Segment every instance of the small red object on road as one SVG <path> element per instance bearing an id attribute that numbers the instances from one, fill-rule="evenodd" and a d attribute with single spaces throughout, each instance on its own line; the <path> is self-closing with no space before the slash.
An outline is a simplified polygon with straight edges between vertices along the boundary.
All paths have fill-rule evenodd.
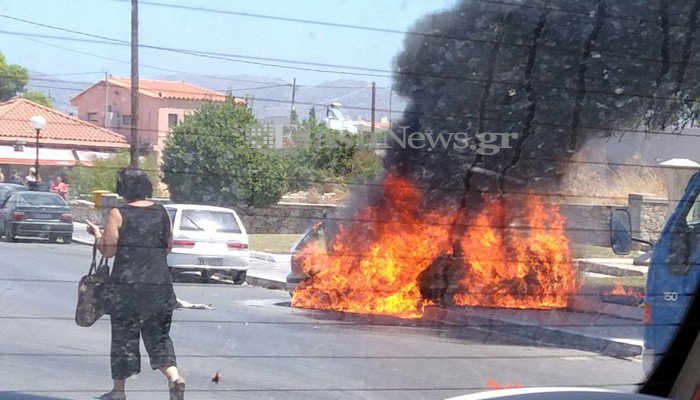
<path id="1" fill-rule="evenodd" d="M 217 371 L 214 375 L 212 379 L 212 383 L 213 382 L 218 384 L 221 378 L 221 374 L 220 371 Z"/>

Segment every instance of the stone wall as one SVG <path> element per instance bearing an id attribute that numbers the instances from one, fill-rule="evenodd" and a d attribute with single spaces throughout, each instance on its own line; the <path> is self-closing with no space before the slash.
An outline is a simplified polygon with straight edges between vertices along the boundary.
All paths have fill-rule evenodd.
<path id="1" fill-rule="evenodd" d="M 249 207 L 236 209 L 248 233 L 260 233 L 299 234 L 304 232 L 314 223 L 334 216 L 340 206 L 294 203 L 281 203 L 274 206 L 262 209 Z"/>
<path id="2" fill-rule="evenodd" d="M 664 226 L 669 214 L 669 204 L 667 200 L 663 199 L 659 199 L 649 194 L 630 194 L 628 197 L 628 210 L 631 217 L 633 237 L 654 241 L 657 239 Z"/>
<path id="3" fill-rule="evenodd" d="M 628 206 L 581 204 L 560 204 L 559 208 L 565 220 L 565 231 L 571 243 L 609 246 L 609 221 L 612 210 L 618 208 L 625 208 L 630 212 L 633 235 L 647 239 L 656 240 L 666 221 L 668 212 L 668 201 L 641 194 L 630 194 Z M 255 234 L 263 233 L 284 234 L 301 234 L 315 222 L 334 217 L 343 208 L 339 206 L 295 203 L 281 203 L 268 208 L 235 207 L 248 233 Z M 104 215 L 110 207 L 120 204 L 120 200 L 114 195 L 103 198 L 104 208 L 95 210 L 93 203 L 81 200 L 71 201 L 70 205 L 76 221 L 82 222 L 86 219 L 101 222 Z M 160 203 L 168 203 L 166 199 L 156 199 Z"/>
<path id="4" fill-rule="evenodd" d="M 94 203 L 84 200 L 73 200 L 69 201 L 69 205 L 74 221 L 84 223 L 86 219 L 93 222 L 102 223 L 102 214 L 101 210 L 94 207 Z"/>
<path id="5" fill-rule="evenodd" d="M 633 236 L 649 240 L 655 241 L 663 229 L 667 219 L 669 206 L 667 199 L 660 199 L 648 194 L 630 194 L 627 206 L 613 205 L 559 204 L 562 215 L 566 218 L 565 228 L 568 238 L 573 243 L 597 245 L 598 246 L 610 246 L 609 232 L 610 216 L 613 209 L 620 208 L 626 209 L 630 213 Z"/>
<path id="6" fill-rule="evenodd" d="M 295 203 L 282 203 L 268 208 L 238 207 L 234 208 L 240 217 L 247 232 L 255 234 L 260 233 L 296 234 L 304 233 L 313 223 L 332 217 L 340 207 L 332 205 L 322 205 Z M 70 206 L 75 221 L 83 222 L 87 219 L 101 224 L 108 210 L 112 207 L 121 205 L 123 201 L 115 195 L 103 196 L 103 208 L 95 208 L 94 203 L 83 200 L 70 201 Z M 162 204 L 166 204 L 170 201 L 165 199 L 151 199 Z"/>
<path id="7" fill-rule="evenodd" d="M 613 205 L 570 204 L 560 204 L 559 207 L 562 215 L 565 219 L 565 231 L 571 243 L 586 244 L 601 246 L 610 246 L 610 241 L 609 236 L 610 216 L 613 209 L 625 207 Z"/>

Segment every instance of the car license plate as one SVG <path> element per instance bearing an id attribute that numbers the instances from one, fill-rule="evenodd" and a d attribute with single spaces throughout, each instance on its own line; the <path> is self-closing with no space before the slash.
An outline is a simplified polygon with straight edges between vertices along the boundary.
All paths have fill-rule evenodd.
<path id="1" fill-rule="evenodd" d="M 204 258 L 200 257 L 199 259 L 198 257 L 198 265 L 215 266 L 222 266 L 223 264 L 223 259 L 221 258 Z"/>
<path id="2" fill-rule="evenodd" d="M 42 219 L 47 220 L 52 218 L 51 214 L 39 213 L 35 213 L 34 215 L 34 219 Z"/>

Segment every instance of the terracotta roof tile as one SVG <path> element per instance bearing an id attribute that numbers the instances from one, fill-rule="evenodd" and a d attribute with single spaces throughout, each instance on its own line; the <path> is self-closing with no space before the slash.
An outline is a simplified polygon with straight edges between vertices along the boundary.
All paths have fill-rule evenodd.
<path id="1" fill-rule="evenodd" d="M 139 79 L 139 92 L 143 95 L 155 98 L 175 99 L 184 100 L 206 100 L 222 102 L 226 99 L 226 95 L 182 81 L 147 80 Z M 131 80 L 128 78 L 114 77 L 110 77 L 109 80 L 110 85 L 118 86 L 128 90 L 131 90 Z M 101 80 L 90 87 L 73 98 L 75 99 L 96 86 L 104 87 L 104 80 Z M 246 100 L 241 98 L 234 98 L 235 103 L 240 104 L 246 104 Z"/>
<path id="2" fill-rule="evenodd" d="M 46 144 L 55 144 L 77 146 L 111 148 L 125 148 L 129 146 L 125 138 L 116 133 L 46 107 L 25 99 L 21 98 L 0 104 L 0 142 L 11 142 L 22 139 L 29 142 L 36 137 L 36 133 L 29 123 L 31 116 L 40 115 L 45 117 L 47 121 L 46 127 L 41 131 L 40 140 Z"/>

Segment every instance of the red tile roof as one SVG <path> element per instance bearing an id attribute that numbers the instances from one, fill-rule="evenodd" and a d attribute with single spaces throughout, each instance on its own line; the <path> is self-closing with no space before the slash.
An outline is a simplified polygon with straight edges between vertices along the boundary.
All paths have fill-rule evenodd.
<path id="1" fill-rule="evenodd" d="M 40 142 L 46 145 L 53 144 L 78 148 L 105 148 L 109 149 L 128 148 L 129 144 L 123 136 L 109 130 L 92 124 L 43 106 L 28 100 L 20 98 L 0 104 L 0 142 L 11 143 L 21 139 L 31 144 L 36 135 L 35 130 L 31 127 L 29 122 L 31 117 L 37 115 L 43 116 L 47 119 L 46 127 L 41 131 Z"/>
<path id="2" fill-rule="evenodd" d="M 155 98 L 175 99 L 184 100 L 207 100 L 221 102 L 225 101 L 226 97 L 224 94 L 210 90 L 182 81 L 147 80 L 139 79 L 139 93 L 143 95 Z M 109 77 L 109 84 L 121 87 L 128 90 L 131 90 L 131 81 L 129 78 Z M 74 99 L 96 86 L 104 87 L 104 80 L 101 80 L 73 98 Z M 240 104 L 246 104 L 246 99 L 234 98 L 235 103 Z"/>

